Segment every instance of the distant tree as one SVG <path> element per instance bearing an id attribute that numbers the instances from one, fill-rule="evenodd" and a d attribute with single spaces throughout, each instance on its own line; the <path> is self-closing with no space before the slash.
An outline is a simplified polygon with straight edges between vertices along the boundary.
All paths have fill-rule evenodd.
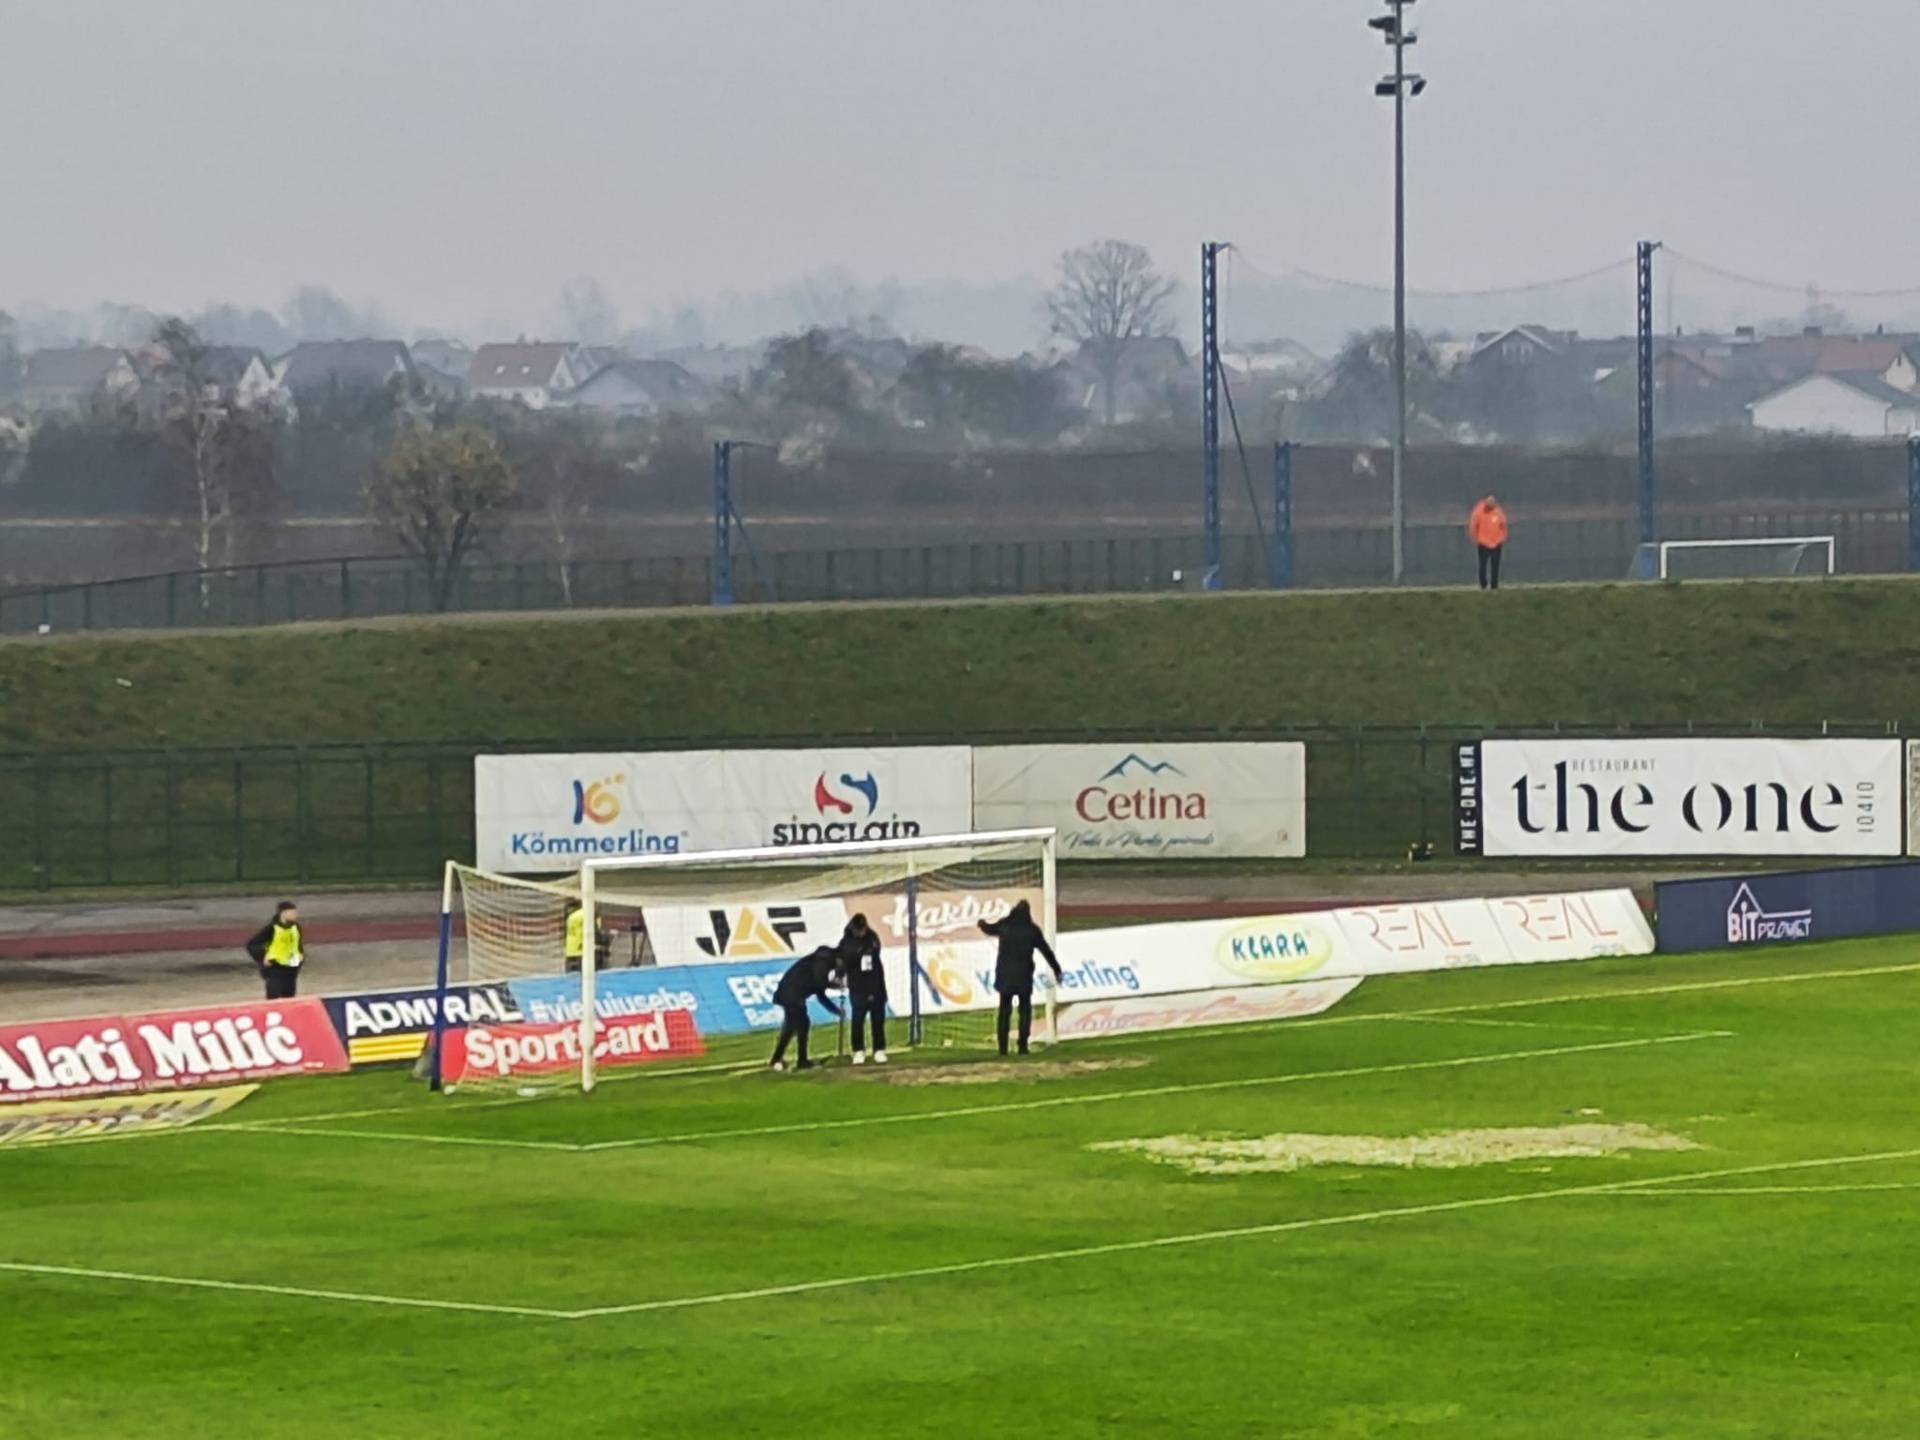
<path id="1" fill-rule="evenodd" d="M 307 285 L 296 288 L 282 309 L 282 319 L 294 338 L 307 342 L 375 337 L 383 326 L 380 317 L 371 311 L 360 311 L 325 286 Z"/>
<path id="2" fill-rule="evenodd" d="M 179 479 L 163 487 L 162 506 L 171 517 L 184 521 L 189 531 L 196 570 L 235 564 L 238 537 L 263 530 L 270 521 L 276 498 L 277 421 L 271 412 L 243 404 L 213 368 L 211 348 L 187 321 L 171 317 L 159 323 L 152 335 L 153 372 L 142 412 L 148 426 L 178 462 L 169 471 Z M 203 604 L 208 589 L 202 580 Z"/>
<path id="3" fill-rule="evenodd" d="M 1380 441 L 1393 433 L 1395 412 L 1394 333 L 1389 327 L 1351 335 L 1341 348 L 1300 420 L 1307 438 Z M 1441 402 L 1442 379 L 1438 362 L 1427 340 L 1415 330 L 1407 334 L 1408 412 L 1436 410 Z"/>
<path id="4" fill-rule="evenodd" d="M 1116 386 L 1123 353 L 1129 342 L 1170 333 L 1166 309 L 1175 292 L 1174 281 L 1157 273 L 1148 250 L 1130 243 L 1107 238 L 1064 253 L 1059 260 L 1059 276 L 1046 301 L 1052 332 L 1079 345 L 1099 377 L 1105 422 L 1111 427 L 1116 417 Z"/>
<path id="5" fill-rule="evenodd" d="M 533 411 L 515 407 L 495 412 L 501 448 L 519 481 L 519 498 L 527 511 L 537 516 L 550 551 L 559 565 L 563 596 L 569 607 L 575 603 L 574 563 L 591 547 L 599 518 L 617 494 L 628 470 L 604 425 L 596 416 L 568 411 Z"/>
<path id="6" fill-rule="evenodd" d="M 559 306 L 568 338 L 582 344 L 609 345 L 615 342 L 620 332 L 620 321 L 617 309 L 598 280 L 590 277 L 576 277 L 562 287 Z"/>
<path id="7" fill-rule="evenodd" d="M 1052 372 L 1017 362 L 973 358 L 954 345 L 928 345 L 910 358 L 894 388 L 895 407 L 902 421 L 932 438 L 951 441 L 979 440 L 1036 443 L 1056 439 L 1070 422 L 1059 383 Z"/>
<path id="8" fill-rule="evenodd" d="M 421 564 L 426 573 L 431 606 L 438 612 L 447 609 L 460 568 L 472 550 L 486 539 L 503 518 L 517 491 L 517 476 L 492 435 L 476 424 L 460 423 L 442 429 L 415 424 L 400 432 L 362 493 L 365 512 Z"/>
<path id="9" fill-rule="evenodd" d="M 772 418 L 784 428 L 822 421 L 844 424 L 861 418 L 855 373 L 845 357 L 834 350 L 829 334 L 817 328 L 804 333 L 777 338 L 768 344 L 765 360 L 747 377 L 747 394 L 757 405 L 774 413 Z"/>
<path id="10" fill-rule="evenodd" d="M 229 304 L 214 304 L 206 307 L 191 320 L 196 331 L 211 344 L 255 348 L 270 356 L 277 356 L 291 348 L 295 338 L 282 321 L 265 309 L 241 307 Z"/>

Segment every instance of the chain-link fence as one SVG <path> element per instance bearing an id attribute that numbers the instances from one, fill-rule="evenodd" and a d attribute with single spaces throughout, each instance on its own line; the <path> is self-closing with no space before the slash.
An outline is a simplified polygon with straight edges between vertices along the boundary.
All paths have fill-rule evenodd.
<path id="1" fill-rule="evenodd" d="M 633 742 L 616 740 L 145 751 L 0 756 L 0 891 L 47 891 L 87 887 L 431 881 L 445 859 L 473 856 L 473 757 L 478 753 L 623 750 Z M 1410 847 L 1427 841 L 1446 854 L 1452 810 L 1451 745 L 1469 731 L 1314 731 L 1157 734 L 1155 740 L 1298 739 L 1307 745 L 1309 859 L 1405 859 Z M 1137 734 L 1081 732 L 1063 735 L 762 737 L 751 743 L 771 746 L 1140 741 Z M 1874 722 L 1844 732 L 1885 735 L 1901 727 Z M 1701 734 L 1756 733 L 1751 725 L 1699 728 Z M 673 749 L 674 745 L 648 740 L 648 749 Z"/>

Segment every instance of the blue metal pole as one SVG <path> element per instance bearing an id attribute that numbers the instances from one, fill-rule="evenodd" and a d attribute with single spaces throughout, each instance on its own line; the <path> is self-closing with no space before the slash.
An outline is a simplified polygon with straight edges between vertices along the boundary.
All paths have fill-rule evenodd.
<path id="1" fill-rule="evenodd" d="M 713 489 L 714 522 L 711 588 L 711 605 L 726 606 L 733 603 L 733 571 L 731 549 L 732 504 L 730 494 L 731 442 L 722 441 L 714 444 Z"/>
<path id="2" fill-rule="evenodd" d="M 1637 419 L 1639 518 L 1640 542 L 1650 544 L 1656 540 L 1654 431 L 1655 423 L 1655 389 L 1653 339 L 1653 255 L 1658 243 L 1642 241 L 1637 245 Z"/>
<path id="3" fill-rule="evenodd" d="M 1909 569 L 1920 572 L 1920 436 L 1909 437 L 1907 449 L 1907 489 L 1909 509 Z"/>
<path id="4" fill-rule="evenodd" d="M 1271 582 L 1274 588 L 1291 588 L 1294 583 L 1294 543 L 1292 490 L 1294 445 L 1290 442 L 1280 442 L 1275 445 L 1274 460 L 1273 531 L 1271 562 Z"/>
<path id="5" fill-rule="evenodd" d="M 1219 419 L 1218 394 L 1219 362 L 1217 320 L 1217 258 L 1221 245 L 1215 241 L 1202 244 L 1201 289 L 1201 316 L 1203 384 L 1204 516 L 1204 589 L 1217 590 L 1224 588 L 1221 570 Z"/>
<path id="6" fill-rule="evenodd" d="M 429 1082 L 431 1090 L 440 1091 L 443 1085 L 442 1049 L 446 1017 L 446 1000 L 449 982 L 452 905 L 455 884 L 453 868 L 450 861 L 444 870 L 432 1032 L 429 1038 Z"/>

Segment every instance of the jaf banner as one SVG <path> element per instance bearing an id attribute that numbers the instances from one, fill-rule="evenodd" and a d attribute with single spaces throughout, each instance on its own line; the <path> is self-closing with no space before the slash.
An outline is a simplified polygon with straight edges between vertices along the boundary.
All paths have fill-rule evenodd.
<path id="1" fill-rule="evenodd" d="M 1902 853 L 1903 754 L 1898 740 L 1664 739 L 1577 740 L 1485 740 L 1455 748 L 1456 847 L 1460 853 L 1500 857 L 1562 858 L 1640 855 L 1893 857 Z"/>

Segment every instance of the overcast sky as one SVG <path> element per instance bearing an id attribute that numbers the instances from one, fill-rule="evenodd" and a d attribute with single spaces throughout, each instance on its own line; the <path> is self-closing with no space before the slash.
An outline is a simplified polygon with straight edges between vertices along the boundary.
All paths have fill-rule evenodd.
<path id="1" fill-rule="evenodd" d="M 598 276 L 629 321 L 726 292 L 763 290 L 834 265 L 869 280 L 998 282 L 1045 275 L 1059 250 L 1100 234 L 1136 239 L 1184 278 L 1201 239 L 1234 240 L 1252 263 L 1384 280 L 1390 270 L 1390 107 L 1369 92 L 1387 57 L 1358 0 L 172 0 L 0 0 L 6 215 L 0 226 L 0 303 L 120 300 L 182 310 L 216 299 L 278 306 L 295 283 L 324 283 L 409 325 L 538 325 L 570 276 Z M 1452 289 L 1565 273 L 1626 255 L 1643 235 L 1737 269 L 1843 289 L 1919 284 L 1920 185 L 1912 179 L 1920 5 L 1904 0 L 1419 0 L 1417 62 L 1433 84 L 1414 108 L 1411 138 L 1412 283 Z"/>

